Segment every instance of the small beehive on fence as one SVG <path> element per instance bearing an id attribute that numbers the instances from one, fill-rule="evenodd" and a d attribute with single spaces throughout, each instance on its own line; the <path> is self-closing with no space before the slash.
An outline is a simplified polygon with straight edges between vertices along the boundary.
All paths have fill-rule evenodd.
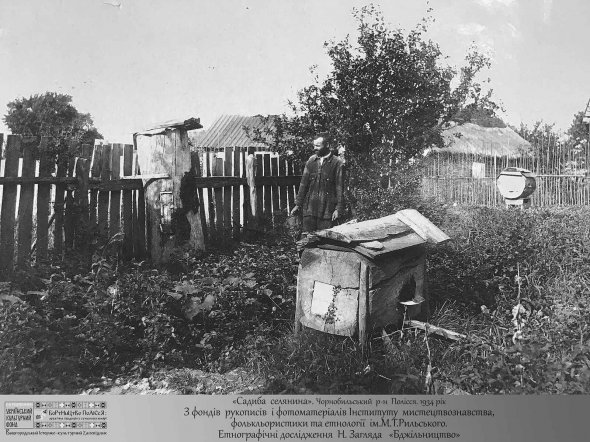
<path id="1" fill-rule="evenodd" d="M 299 265 L 296 306 L 295 331 L 299 331 L 302 325 L 332 334 L 351 336 L 358 332 L 360 343 L 364 344 L 367 330 L 400 322 L 405 312 L 408 318 L 420 313 L 420 305 L 427 297 L 424 289 L 425 269 L 425 244 L 446 241 L 449 237 L 416 210 L 408 209 L 379 219 L 344 225 L 317 232 L 303 250 Z M 401 303 L 413 304 L 406 312 Z"/>

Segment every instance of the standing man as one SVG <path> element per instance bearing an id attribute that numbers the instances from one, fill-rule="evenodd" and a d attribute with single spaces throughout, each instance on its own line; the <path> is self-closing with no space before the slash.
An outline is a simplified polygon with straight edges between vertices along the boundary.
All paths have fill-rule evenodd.
<path id="1" fill-rule="evenodd" d="M 303 232 L 310 232 L 330 228 L 333 224 L 344 212 L 343 188 L 343 161 L 338 157 L 333 155 L 330 149 L 325 135 L 320 135 L 313 141 L 315 153 L 306 163 L 296 200 L 296 204 L 290 214 L 294 214 L 302 209 L 303 222 L 302 227 Z"/>

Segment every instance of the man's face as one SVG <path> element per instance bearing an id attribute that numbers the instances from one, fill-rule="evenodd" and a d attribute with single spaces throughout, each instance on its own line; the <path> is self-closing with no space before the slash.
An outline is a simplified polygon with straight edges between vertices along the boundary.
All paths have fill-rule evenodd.
<path id="1" fill-rule="evenodd" d="M 319 138 L 315 140 L 314 141 L 314 150 L 316 154 L 320 156 L 324 156 L 328 154 L 328 149 L 325 142 L 323 138 Z"/>

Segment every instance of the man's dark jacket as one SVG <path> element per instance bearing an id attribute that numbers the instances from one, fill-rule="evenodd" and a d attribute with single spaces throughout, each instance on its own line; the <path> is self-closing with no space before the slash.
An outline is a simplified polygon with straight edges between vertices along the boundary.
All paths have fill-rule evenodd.
<path id="1" fill-rule="evenodd" d="M 306 163 L 296 200 L 296 205 L 300 207 L 303 216 L 312 216 L 326 220 L 330 220 L 335 209 L 342 215 L 344 211 L 343 188 L 343 161 L 338 157 L 332 154 L 327 158 L 325 158 L 322 165 L 320 165 L 320 158 L 316 155 L 312 155 Z"/>

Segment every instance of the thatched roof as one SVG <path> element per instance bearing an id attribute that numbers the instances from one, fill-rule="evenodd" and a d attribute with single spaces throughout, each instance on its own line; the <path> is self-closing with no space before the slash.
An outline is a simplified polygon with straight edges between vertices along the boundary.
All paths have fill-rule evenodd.
<path id="1" fill-rule="evenodd" d="M 265 144 L 253 141 L 246 132 L 245 127 L 249 128 L 251 133 L 254 129 L 258 129 L 262 131 L 272 126 L 272 120 L 266 122 L 262 116 L 252 116 L 224 115 L 215 120 L 211 126 L 205 130 L 191 134 L 191 140 L 194 148 L 212 148 L 237 147 L 246 148 L 250 147 L 259 148 L 263 148 L 267 147 Z"/>
<path id="2" fill-rule="evenodd" d="M 521 137 L 513 130 L 508 127 L 484 127 L 471 123 L 465 123 L 460 125 L 455 124 L 444 130 L 442 134 L 445 142 L 445 148 L 434 148 L 433 151 L 445 152 L 456 154 L 473 154 L 502 157 L 519 157 L 525 155 L 530 151 L 531 147 L 530 143 Z"/>
<path id="3" fill-rule="evenodd" d="M 585 109 L 583 117 L 583 122 L 587 124 L 590 123 L 590 100 L 589 100 Z"/>

